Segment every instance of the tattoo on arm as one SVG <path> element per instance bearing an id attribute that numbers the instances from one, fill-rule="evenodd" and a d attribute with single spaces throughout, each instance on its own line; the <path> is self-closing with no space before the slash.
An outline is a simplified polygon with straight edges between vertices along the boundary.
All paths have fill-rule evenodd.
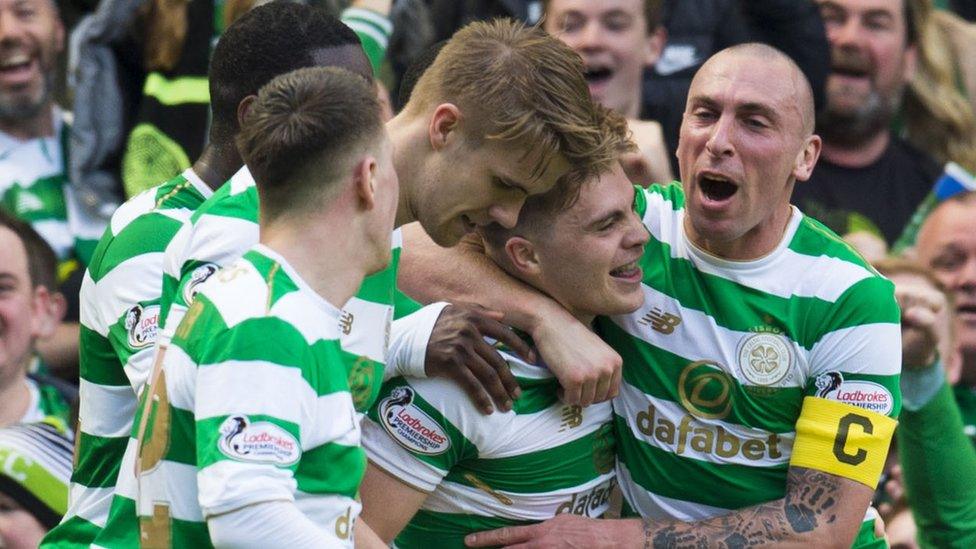
<path id="1" fill-rule="evenodd" d="M 741 548 L 775 544 L 793 540 L 799 541 L 800 536 L 812 532 L 822 525 L 833 523 L 837 519 L 835 507 L 841 486 L 839 480 L 834 476 L 814 470 L 795 467 L 788 472 L 786 498 L 758 505 L 726 515 L 692 523 L 673 521 L 644 521 L 644 547 L 665 548 L 671 549 L 720 547 L 725 548 Z"/>

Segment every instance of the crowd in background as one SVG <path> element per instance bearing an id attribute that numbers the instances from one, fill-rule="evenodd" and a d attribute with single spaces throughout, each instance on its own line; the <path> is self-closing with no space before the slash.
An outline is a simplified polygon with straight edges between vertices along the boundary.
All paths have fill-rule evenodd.
<path id="1" fill-rule="evenodd" d="M 876 498 L 892 546 L 970 546 L 976 536 L 976 178 L 976 1 L 954 0 L 356 0 L 320 0 L 321 8 L 339 16 L 359 34 L 376 76 L 376 89 L 389 119 L 404 106 L 419 75 L 448 37 L 470 21 L 506 16 L 540 25 L 581 55 L 592 98 L 626 117 L 636 148 L 620 158 L 631 182 L 644 186 L 676 180 L 678 135 L 692 76 L 712 54 L 735 44 L 758 41 L 774 46 L 795 60 L 812 86 L 823 151 L 810 180 L 796 185 L 792 203 L 837 233 L 895 283 L 902 311 L 904 408 L 897 439 Z M 0 226 L 0 362 L 0 547 L 33 547 L 66 511 L 78 380 L 79 292 L 97 244 L 117 206 L 207 157 L 212 119 L 207 76 L 211 52 L 226 27 L 253 6 L 252 0 L 109 0 L 95 1 L 0 0 Z M 114 328 L 112 337 L 140 339 L 156 330 L 137 316 Z M 223 173 L 215 152 L 211 169 Z"/>

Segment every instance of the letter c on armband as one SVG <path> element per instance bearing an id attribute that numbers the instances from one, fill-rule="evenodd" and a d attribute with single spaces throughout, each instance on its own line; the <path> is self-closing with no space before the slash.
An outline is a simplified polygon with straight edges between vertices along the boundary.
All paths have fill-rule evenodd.
<path id="1" fill-rule="evenodd" d="M 873 434 L 873 425 L 869 418 L 854 413 L 850 413 L 840 418 L 838 433 L 835 439 L 833 447 L 833 453 L 838 461 L 852 465 L 858 465 L 864 462 L 867 457 L 867 451 L 860 447 L 855 453 L 851 454 L 846 451 L 847 442 L 850 432 L 851 426 L 856 424 L 860 426 L 865 434 L 869 435 Z"/>
<path id="2" fill-rule="evenodd" d="M 796 424 L 796 435 L 790 465 L 812 469 L 854 480 L 875 489 L 886 459 L 889 445 L 898 421 L 887 416 L 849 404 L 817 397 L 807 396 L 804 400 L 800 416 Z"/>

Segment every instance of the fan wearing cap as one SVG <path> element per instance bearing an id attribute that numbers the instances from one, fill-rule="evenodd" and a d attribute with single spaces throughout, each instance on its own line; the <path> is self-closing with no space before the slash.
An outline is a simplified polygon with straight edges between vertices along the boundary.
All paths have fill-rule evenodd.
<path id="1" fill-rule="evenodd" d="M 51 423 L 44 422 L 29 424 L 19 424 L 0 429 L 0 547 L 7 549 L 36 548 L 47 531 L 58 523 L 67 507 L 68 487 L 72 458 L 72 445 L 63 432 Z"/>

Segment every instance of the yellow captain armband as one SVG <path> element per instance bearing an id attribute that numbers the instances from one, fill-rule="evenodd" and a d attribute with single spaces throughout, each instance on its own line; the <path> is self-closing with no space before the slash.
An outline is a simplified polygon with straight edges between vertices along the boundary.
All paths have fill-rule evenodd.
<path id="1" fill-rule="evenodd" d="M 891 418 L 856 406 L 822 398 L 809 396 L 804 398 L 801 413 L 796 425 L 796 435 L 790 465 L 813 469 L 857 481 L 875 489 L 882 471 L 897 421 Z"/>

